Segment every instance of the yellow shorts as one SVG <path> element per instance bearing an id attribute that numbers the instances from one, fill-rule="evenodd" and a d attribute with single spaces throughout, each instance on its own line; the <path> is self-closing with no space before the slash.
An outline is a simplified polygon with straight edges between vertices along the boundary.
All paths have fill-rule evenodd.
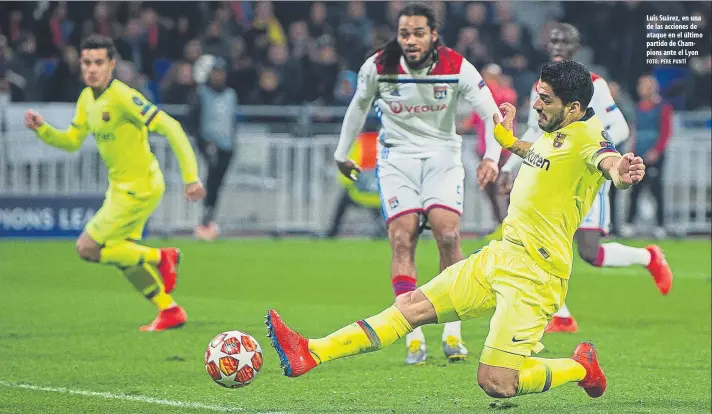
<path id="1" fill-rule="evenodd" d="M 481 362 L 491 365 L 516 368 L 512 366 L 538 348 L 548 321 L 564 302 L 569 280 L 559 278 L 545 271 L 536 264 L 523 247 L 508 241 L 493 241 L 487 246 L 465 259 L 449 267 L 420 289 L 434 306 L 440 323 L 474 318 L 495 307 Z M 513 354 L 514 363 L 492 361 L 491 350 L 501 351 L 494 354 Z"/>
<path id="2" fill-rule="evenodd" d="M 86 225 L 85 229 L 90 237 L 100 245 L 104 245 L 107 241 L 122 240 L 141 240 L 144 228 L 149 218 L 158 206 L 166 188 L 162 185 L 155 188 L 152 192 L 139 194 L 125 190 L 109 189 L 106 193 L 106 197 L 102 206 Z"/>

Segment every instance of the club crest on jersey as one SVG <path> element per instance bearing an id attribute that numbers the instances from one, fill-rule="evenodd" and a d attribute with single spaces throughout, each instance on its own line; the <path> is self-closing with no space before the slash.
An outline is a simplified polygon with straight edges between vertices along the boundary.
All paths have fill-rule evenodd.
<path id="1" fill-rule="evenodd" d="M 440 100 L 444 100 L 447 96 L 447 86 L 434 86 L 433 89 L 434 98 Z"/>
<path id="2" fill-rule="evenodd" d="M 392 209 L 394 209 L 398 207 L 399 206 L 399 202 L 397 197 L 395 196 L 388 200 L 389 207 Z"/>
<path id="3" fill-rule="evenodd" d="M 564 141 L 566 137 L 566 135 L 562 133 L 557 133 L 557 134 L 553 142 L 553 147 L 555 148 L 559 148 L 563 146 Z"/>
<path id="4" fill-rule="evenodd" d="M 109 122 L 110 120 L 110 113 L 108 111 L 104 111 L 102 114 L 102 118 L 104 122 Z"/>

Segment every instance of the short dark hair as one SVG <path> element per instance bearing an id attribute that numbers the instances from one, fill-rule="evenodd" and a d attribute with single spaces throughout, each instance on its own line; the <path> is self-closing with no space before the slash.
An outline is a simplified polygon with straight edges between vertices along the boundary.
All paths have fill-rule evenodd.
<path id="1" fill-rule="evenodd" d="M 87 37 L 82 41 L 80 46 L 80 50 L 91 49 L 106 49 L 108 58 L 113 59 L 116 53 L 116 49 L 113 41 L 110 37 L 103 36 L 96 34 L 92 34 Z"/>
<path id="2" fill-rule="evenodd" d="M 390 74 L 396 74 L 402 52 L 396 36 L 385 44 L 376 50 L 383 51 L 378 59 L 378 63 L 383 64 L 385 69 L 385 73 Z M 428 27 L 433 31 L 438 28 L 437 18 L 433 9 L 428 5 L 420 3 L 409 3 L 399 11 L 396 23 L 396 25 L 402 16 L 422 16 L 426 17 Z M 440 44 L 441 41 L 439 37 L 435 46 Z"/>
<path id="3" fill-rule="evenodd" d="M 579 102 L 583 109 L 587 108 L 593 96 L 594 88 L 590 71 L 582 64 L 569 60 L 548 63 L 542 68 L 540 79 L 550 85 L 555 95 L 561 99 L 563 104 L 567 105 L 575 101 Z"/>

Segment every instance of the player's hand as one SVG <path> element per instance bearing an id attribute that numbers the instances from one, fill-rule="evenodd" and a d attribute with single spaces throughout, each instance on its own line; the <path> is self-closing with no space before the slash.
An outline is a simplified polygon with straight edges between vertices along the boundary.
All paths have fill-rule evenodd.
<path id="1" fill-rule="evenodd" d="M 627 153 L 619 159 L 618 166 L 618 171 L 622 182 L 629 185 L 639 184 L 643 179 L 645 175 L 645 169 L 646 167 L 641 157 L 637 157 L 632 153 Z"/>
<path id="2" fill-rule="evenodd" d="M 491 183 L 495 182 L 498 176 L 499 172 L 499 168 L 497 163 L 490 159 L 483 159 L 477 169 L 477 180 L 479 185 L 482 190 Z"/>
<path id="3" fill-rule="evenodd" d="M 647 151 L 644 157 L 645 162 L 649 163 L 650 164 L 654 164 L 659 160 L 660 156 L 659 152 L 655 149 L 650 149 L 652 150 Z"/>
<path id="4" fill-rule="evenodd" d="M 505 195 L 509 195 L 512 190 L 514 181 L 513 177 L 515 176 L 511 172 L 507 171 L 501 171 L 499 178 L 499 190 L 500 194 Z"/>
<path id="5" fill-rule="evenodd" d="M 347 160 L 345 161 L 336 161 L 338 168 L 342 175 L 349 179 L 353 181 L 357 181 L 358 177 L 358 173 L 361 173 L 361 168 L 355 163 L 351 160 Z"/>
<path id="6" fill-rule="evenodd" d="M 205 197 L 207 193 L 201 182 L 197 181 L 186 185 L 185 188 L 185 196 L 187 200 L 192 201 L 197 201 L 201 200 Z"/>
<path id="7" fill-rule="evenodd" d="M 35 111 L 30 109 L 30 110 L 26 111 L 24 121 L 26 127 L 31 130 L 35 131 L 39 128 L 44 124 L 44 119 L 39 113 Z"/>
<path id="8" fill-rule="evenodd" d="M 493 119 L 495 126 L 501 123 L 504 128 L 509 131 L 513 131 L 514 121 L 516 113 L 516 107 L 510 103 L 506 102 L 499 106 L 499 109 L 504 113 L 504 119 L 501 119 L 500 115 L 497 111 L 493 115 Z"/>

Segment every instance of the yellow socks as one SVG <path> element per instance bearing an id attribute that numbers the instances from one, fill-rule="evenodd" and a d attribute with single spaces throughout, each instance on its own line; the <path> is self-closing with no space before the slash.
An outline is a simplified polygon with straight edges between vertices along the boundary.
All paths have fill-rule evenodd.
<path id="1" fill-rule="evenodd" d="M 157 264 L 160 260 L 160 249 L 153 248 L 126 241 L 114 241 L 107 242 L 106 246 L 101 249 L 100 263 L 115 265 L 121 267 L 127 267 L 140 265 L 144 263 Z"/>
<path id="2" fill-rule="evenodd" d="M 556 359 L 546 359 L 531 357 L 527 357 L 519 371 L 519 382 L 517 395 L 521 395 L 535 393 L 541 393 L 569 382 L 577 382 L 582 380 L 586 374 L 585 368 L 580 364 L 572 359 L 568 358 Z"/>
<path id="3" fill-rule="evenodd" d="M 370 352 L 384 348 L 390 345 L 400 338 L 413 331 L 413 329 L 403 315 L 394 305 L 379 314 L 366 319 L 358 321 L 339 330 L 326 337 L 319 339 L 309 340 L 308 347 L 318 364 L 343 357 Z"/>
<path id="4" fill-rule="evenodd" d="M 145 263 L 141 265 L 123 268 L 122 271 L 131 284 L 143 295 L 155 305 L 161 311 L 171 307 L 176 304 L 171 296 L 166 293 L 160 277 L 155 268 L 151 265 Z"/>

